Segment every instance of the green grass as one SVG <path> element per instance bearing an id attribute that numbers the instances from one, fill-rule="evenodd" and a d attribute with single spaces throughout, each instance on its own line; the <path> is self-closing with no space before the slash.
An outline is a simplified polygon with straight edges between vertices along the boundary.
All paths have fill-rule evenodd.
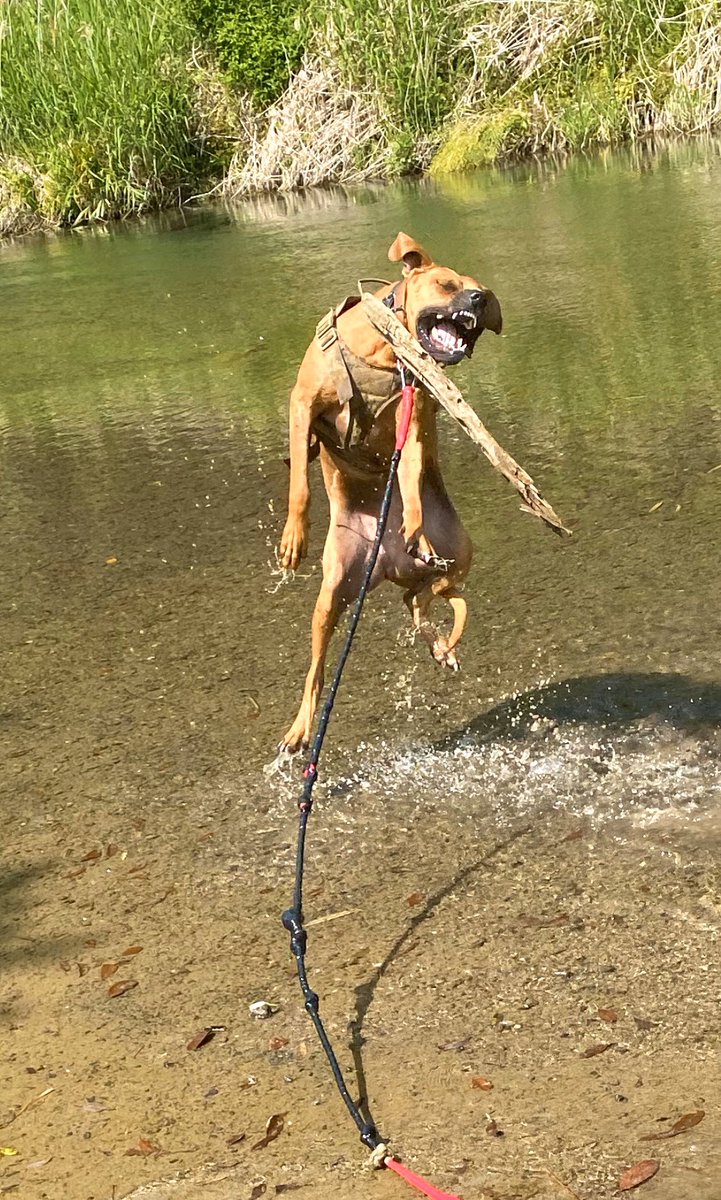
<path id="1" fill-rule="evenodd" d="M 252 94 L 256 103 L 263 107 L 275 101 L 287 86 L 291 75 L 300 66 L 304 37 L 301 0 L 185 0 L 186 8 L 205 44 L 211 47 L 229 82 L 234 86 Z"/>
<path id="2" fill-rule="evenodd" d="M 458 8 L 444 0 L 327 0 L 321 5 L 316 1 L 316 8 L 311 11 L 311 19 L 317 21 L 315 42 L 333 61 L 347 85 L 374 98 L 383 114 L 388 138 L 394 152 L 392 159 L 395 169 L 401 171 L 425 165 L 428 145 L 436 141 L 444 120 L 454 107 L 457 85 L 470 59 L 458 48 L 464 31 Z"/>
<path id="3" fill-rule="evenodd" d="M 188 62 L 192 44 L 191 28 L 170 0 L 6 0 L 0 24 L 0 194 L 7 208 L 21 208 L 51 223 L 115 217 L 169 203 L 186 196 L 208 176 L 208 149 L 203 156 L 196 138 L 195 89 Z"/>

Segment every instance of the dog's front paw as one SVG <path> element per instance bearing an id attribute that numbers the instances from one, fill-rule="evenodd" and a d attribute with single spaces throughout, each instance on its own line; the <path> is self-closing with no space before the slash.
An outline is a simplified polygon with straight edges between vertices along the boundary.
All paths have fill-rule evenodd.
<path id="1" fill-rule="evenodd" d="M 278 554 L 280 564 L 284 569 L 296 570 L 307 553 L 309 528 L 309 521 L 289 516 L 284 527 Z"/>
<path id="2" fill-rule="evenodd" d="M 433 551 L 432 547 L 420 525 L 409 533 L 408 526 L 404 523 L 401 529 L 401 534 L 404 539 L 404 548 L 406 553 L 411 557 L 418 558 L 424 555 L 431 555 Z"/>

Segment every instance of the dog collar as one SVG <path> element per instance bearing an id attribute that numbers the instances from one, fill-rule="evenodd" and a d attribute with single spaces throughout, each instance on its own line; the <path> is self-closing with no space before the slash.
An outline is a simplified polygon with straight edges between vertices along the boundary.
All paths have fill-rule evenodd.
<path id="1" fill-rule="evenodd" d="M 405 279 L 396 283 L 391 291 L 382 301 L 382 304 L 394 312 L 405 312 L 405 308 L 402 302 L 405 298 Z M 399 289 L 403 289 L 401 297 L 398 295 Z"/>

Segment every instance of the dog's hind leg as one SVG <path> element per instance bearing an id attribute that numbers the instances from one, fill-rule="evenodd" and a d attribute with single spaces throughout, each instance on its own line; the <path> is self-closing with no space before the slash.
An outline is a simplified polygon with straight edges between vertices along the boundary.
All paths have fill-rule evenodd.
<path id="1" fill-rule="evenodd" d="M 428 646 L 435 661 L 440 665 L 456 671 L 461 669 L 455 651 L 463 635 L 467 618 L 467 604 L 459 590 L 451 585 L 448 579 L 445 577 L 427 585 L 417 592 L 410 590 L 405 593 L 404 600 L 411 614 L 414 626 Z M 451 605 L 454 620 L 452 629 L 448 637 L 442 636 L 429 618 L 429 610 L 435 596 L 440 596 Z"/>
<path id="2" fill-rule="evenodd" d="M 324 684 L 325 661 L 329 644 L 336 625 L 348 602 L 340 586 L 332 586 L 324 579 L 315 607 L 312 620 L 312 643 L 311 664 L 307 675 L 301 704 L 295 720 L 282 740 L 279 748 L 281 755 L 292 755 L 307 747 L 310 741 L 316 709 Z"/>
<path id="3" fill-rule="evenodd" d="M 375 533 L 375 517 L 349 513 L 331 501 L 331 522 L 323 554 L 323 581 L 312 618 L 312 645 L 311 664 L 307 675 L 301 704 L 295 720 L 280 744 L 281 755 L 292 755 L 309 744 L 318 702 L 323 689 L 325 663 L 328 647 L 339 619 L 350 603 L 358 596 L 363 578 L 369 546 Z M 383 568 L 380 562 L 371 582 L 371 589 L 383 579 Z"/>

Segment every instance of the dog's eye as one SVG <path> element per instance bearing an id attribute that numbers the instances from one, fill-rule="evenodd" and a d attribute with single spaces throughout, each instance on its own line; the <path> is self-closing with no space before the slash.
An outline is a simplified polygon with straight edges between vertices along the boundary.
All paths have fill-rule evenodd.
<path id="1" fill-rule="evenodd" d="M 452 280 L 447 280 L 440 283 L 439 285 L 442 290 L 449 294 L 453 294 L 460 290 L 460 285 Z"/>

